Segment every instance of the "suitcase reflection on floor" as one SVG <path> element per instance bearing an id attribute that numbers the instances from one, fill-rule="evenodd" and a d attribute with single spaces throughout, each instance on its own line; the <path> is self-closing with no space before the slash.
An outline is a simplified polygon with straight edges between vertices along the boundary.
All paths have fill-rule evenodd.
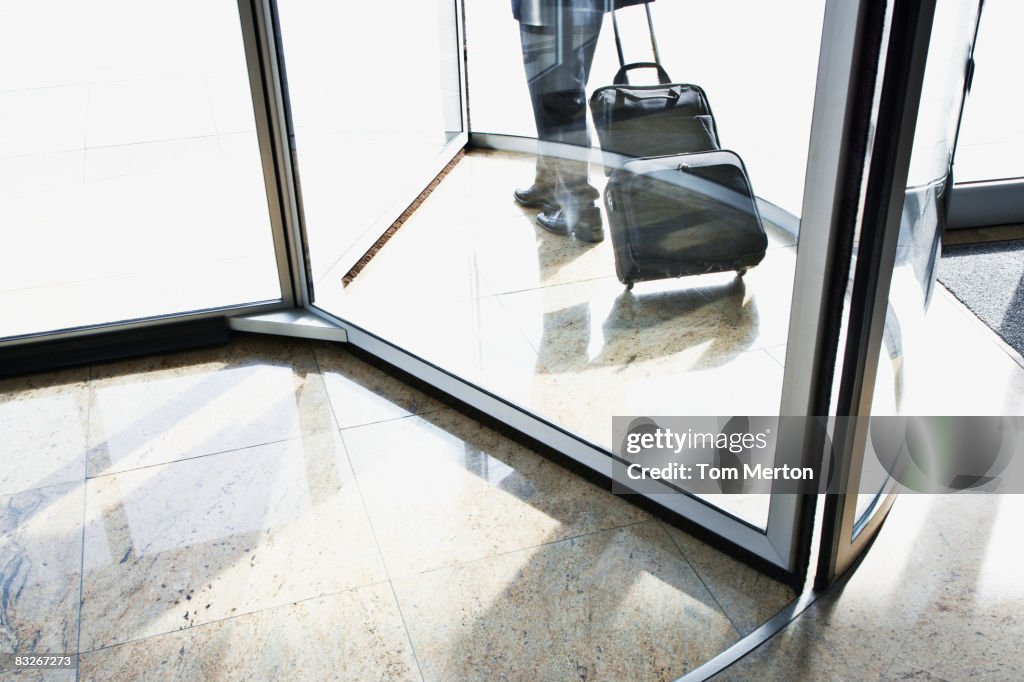
<path id="1" fill-rule="evenodd" d="M 707 369 L 728 364 L 740 354 L 750 350 L 756 338 L 760 319 L 756 299 L 748 298 L 744 280 L 735 278 L 723 284 L 640 294 L 625 290 L 612 300 L 609 307 L 602 309 L 598 300 L 587 300 L 544 313 L 538 352 L 538 372 L 548 374 L 575 373 L 601 367 L 623 368 L 635 362 L 645 362 L 702 348 L 701 359 L 690 369 Z"/>

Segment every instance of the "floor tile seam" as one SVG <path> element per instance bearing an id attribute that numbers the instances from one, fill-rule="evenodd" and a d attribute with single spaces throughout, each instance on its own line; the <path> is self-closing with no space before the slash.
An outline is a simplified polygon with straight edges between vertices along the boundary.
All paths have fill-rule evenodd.
<path id="1" fill-rule="evenodd" d="M 7 161 L 14 161 L 39 157 L 78 154 L 82 154 L 86 151 L 84 146 L 76 147 L 64 147 L 47 151 L 38 151 L 25 153 L 7 154 L 0 154 L 0 162 Z M 3 92 L 0 92 L 0 96 L 2 96 Z"/>
<path id="2" fill-rule="evenodd" d="M 81 149 L 85 152 L 133 147 L 176 142 L 184 142 L 202 140 L 212 140 L 223 136 L 218 131 L 210 134 L 191 135 L 167 138 L 103 145 L 86 146 Z"/>
<path id="3" fill-rule="evenodd" d="M 535 544 L 523 546 L 480 557 L 434 567 L 419 571 L 411 571 L 399 574 L 396 579 L 400 582 L 437 572 L 456 568 L 460 568 L 526 551 L 540 549 L 604 533 L 609 533 L 632 527 L 657 521 L 653 516 L 645 519 L 593 530 L 565 537 L 558 538 Z"/>
<path id="4" fill-rule="evenodd" d="M 86 481 L 94 480 L 162 466 L 167 466 L 244 451 L 267 446 L 299 441 L 338 432 L 337 428 L 320 429 L 300 435 L 274 440 L 256 443 L 249 445 L 190 456 L 183 458 L 159 462 L 113 471 L 106 471 L 102 473 L 93 475 L 86 475 Z"/>
<path id="5" fill-rule="evenodd" d="M 340 425 L 335 408 L 334 402 L 328 389 L 326 379 L 316 351 L 316 345 L 311 341 L 305 340 L 300 344 L 304 348 L 312 362 L 312 366 L 314 370 L 324 396 L 327 402 L 335 432 L 340 431 Z"/>
<path id="6" fill-rule="evenodd" d="M 82 499 L 80 523 L 81 527 L 81 534 L 78 593 L 77 598 L 77 628 L 75 650 L 76 655 L 81 653 L 82 614 L 84 597 L 85 558 L 87 506 L 88 454 L 90 450 L 89 444 L 91 436 L 91 421 L 94 387 L 94 365 L 90 364 L 87 371 L 86 414 L 85 426 L 86 430 L 85 447 L 83 454 L 83 477 L 81 482 L 82 492 Z M 79 676 L 79 670 L 76 666 L 75 673 L 76 682 Z"/>
<path id="7" fill-rule="evenodd" d="M 4 88 L 0 89 L 0 96 L 6 95 L 36 92 L 47 90 L 87 88 L 93 81 L 71 81 L 73 82 L 60 83 L 49 85 L 37 85 L 32 87 L 18 88 Z"/>
<path id="8" fill-rule="evenodd" d="M 780 344 L 775 344 L 772 346 L 764 346 L 759 349 L 765 352 L 771 360 L 783 370 L 785 370 L 785 366 L 784 362 L 776 358 L 767 348 L 777 346 Z"/>
<path id="9" fill-rule="evenodd" d="M 31 92 L 54 89 L 90 88 L 101 85 L 112 85 L 153 81 L 164 81 L 172 79 L 191 78 L 205 78 L 210 75 L 229 73 L 224 68 L 212 71 L 172 71 L 168 73 L 155 76 L 138 76 L 126 78 L 108 79 L 97 80 L 92 78 L 49 85 L 12 89 L 0 89 L 0 95 L 11 93 Z"/>
<path id="10" fill-rule="evenodd" d="M 338 430 L 342 432 L 369 427 L 374 427 L 404 420 L 414 417 L 421 417 L 455 409 L 446 405 L 440 407 L 432 408 L 395 417 L 386 418 L 348 426 L 341 426 Z"/>
<path id="11" fill-rule="evenodd" d="M 602 280 L 618 280 L 614 275 L 598 275 L 600 276 L 582 278 L 570 281 L 547 284 L 542 284 L 538 286 L 493 293 L 479 298 L 510 296 L 527 293 L 536 292 L 546 289 L 564 287 Z"/>
<path id="12" fill-rule="evenodd" d="M 537 344 L 532 341 L 523 322 L 506 304 L 502 299 L 503 294 L 493 294 L 486 297 L 481 297 L 477 300 L 484 300 L 491 298 L 499 307 L 502 312 L 505 322 L 510 325 L 515 331 L 520 341 L 524 343 L 533 352 L 535 359 L 535 364 L 540 361 L 540 350 Z"/>
<path id="13" fill-rule="evenodd" d="M 733 618 L 729 611 L 723 605 L 716 594 L 706 582 L 701 572 L 693 563 L 673 536 L 669 531 L 664 521 L 655 518 L 663 533 L 677 550 L 686 564 L 693 572 L 701 584 L 714 601 L 720 611 L 727 619 L 735 632 L 737 636 L 737 641 L 750 633 L 744 633 L 743 631 Z"/>
<path id="14" fill-rule="evenodd" d="M 901 662 L 926 673 L 944 682 L 949 682 L 955 678 L 939 672 L 933 668 L 930 664 L 926 665 L 922 665 L 914 659 L 898 655 L 897 653 L 883 674 L 887 674 L 897 662 Z"/>
<path id="15" fill-rule="evenodd" d="M 210 83 L 210 79 L 208 73 L 203 73 L 202 76 L 203 89 L 206 94 L 206 98 L 209 111 L 210 120 L 213 126 L 214 136 L 216 139 L 218 152 L 222 154 L 223 150 L 220 143 L 221 134 L 219 129 Z"/>
<path id="16" fill-rule="evenodd" d="M 181 272 L 181 264 L 168 264 L 157 267 L 139 265 L 131 266 L 136 269 L 123 270 L 115 272 L 61 280 L 15 288 L 1 289 L 0 293 L 11 293 L 49 289 L 57 289 L 71 285 L 76 285 L 107 282 L 134 277 L 146 274 L 161 274 L 169 272 Z M 248 261 L 262 260 L 263 256 L 257 252 L 247 252 L 235 250 L 229 255 L 197 256 L 189 261 L 188 267 L 196 269 L 200 266 L 233 265 Z M 145 171 L 109 176 L 109 179 L 132 177 L 141 174 Z M 140 358 L 127 358 L 110 361 L 114 363 L 125 362 Z M 254 301 L 253 304 L 273 302 L 270 298 L 262 301 Z M 179 352 L 190 352 L 190 348 Z"/>
<path id="17" fill-rule="evenodd" d="M 0 294 L 31 292 L 37 293 L 41 291 L 65 288 L 70 286 L 100 283 L 110 283 L 143 275 L 149 275 L 169 272 L 180 271 L 180 265 L 171 264 L 158 268 L 151 268 L 140 266 L 136 269 L 101 275 L 67 279 L 35 285 L 14 288 L 0 289 Z M 260 258 L 259 254 L 249 254 L 233 255 L 226 257 L 205 257 L 191 261 L 189 266 L 206 265 L 219 265 L 230 264 L 247 260 Z M 128 173 L 111 177 L 129 177 L 140 173 Z M 125 360 L 115 360 L 112 362 L 121 362 Z"/>
<path id="18" fill-rule="evenodd" d="M 52 488 L 71 485 L 75 484 L 85 486 L 86 479 L 71 478 L 66 480 L 14 490 L 7 492 L 0 493 L 0 498 L 12 497 L 39 491 L 46 491 Z"/>
<path id="19" fill-rule="evenodd" d="M 99 151 L 117 149 L 122 149 L 130 147 L 154 145 L 179 142 L 188 142 L 204 140 L 218 140 L 220 134 L 216 132 L 202 134 L 173 137 L 163 137 L 152 139 L 147 139 L 128 142 L 122 142 L 110 144 L 89 144 L 87 139 L 84 147 L 79 150 L 69 150 L 64 154 L 73 151 L 81 151 L 87 154 L 91 151 Z"/>
<path id="20" fill-rule="evenodd" d="M 339 434 L 347 430 L 379 425 L 419 416 L 439 413 L 453 408 L 443 404 L 438 407 L 414 412 L 406 410 L 409 414 L 341 427 L 334 405 L 334 401 L 326 387 L 326 381 L 324 380 L 325 393 Z M 399 383 L 404 387 L 422 394 L 417 388 L 394 375 L 374 367 L 374 371 L 379 371 Z M 310 351 L 312 352 L 317 372 L 323 381 L 323 370 L 314 347 L 310 343 Z M 347 458 L 349 455 L 349 449 L 342 434 L 342 441 Z M 350 463 L 354 477 L 356 468 Z M 433 399 L 430 395 L 426 397 Z"/>
<path id="21" fill-rule="evenodd" d="M 355 585 L 343 589 L 320 593 L 306 597 L 230 615 L 187 627 L 178 629 L 154 633 L 122 641 L 104 645 L 96 648 L 78 652 L 79 656 L 89 654 L 93 654 L 121 646 L 147 641 L 152 639 L 200 629 L 210 626 L 250 616 L 264 614 L 268 612 L 280 609 L 286 609 L 309 602 L 334 597 L 372 587 L 383 585 L 390 581 L 383 579 Z"/>
<path id="22" fill-rule="evenodd" d="M 598 277 L 557 284 L 548 285 L 509 292 L 495 293 L 479 297 L 477 301 L 492 298 L 497 302 L 506 317 L 506 321 L 512 325 L 518 335 L 535 354 L 539 363 L 540 360 L 540 348 L 533 341 L 524 326 L 523 321 L 506 303 L 503 299 L 504 296 L 514 295 L 523 293 L 536 292 L 553 287 L 577 284 L 611 278 L 611 275 Z M 493 288 L 484 275 L 489 287 Z"/>
<path id="23" fill-rule="evenodd" d="M 384 569 L 385 575 L 401 621 L 421 682 L 424 678 L 422 666 L 413 641 L 412 634 L 409 627 L 392 579 L 391 571 L 386 558 L 380 544 L 379 538 L 355 469 L 344 434 L 339 431 L 339 435 L 344 453 L 350 469 L 363 512 L 371 531 L 374 541 L 378 557 Z"/>

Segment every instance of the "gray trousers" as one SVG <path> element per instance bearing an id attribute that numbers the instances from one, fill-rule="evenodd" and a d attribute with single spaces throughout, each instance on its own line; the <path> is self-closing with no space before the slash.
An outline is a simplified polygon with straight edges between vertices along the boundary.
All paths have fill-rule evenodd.
<path id="1" fill-rule="evenodd" d="M 580 209 L 592 202 L 595 190 L 588 182 L 589 167 L 585 158 L 591 144 L 587 124 L 587 106 L 586 87 L 602 22 L 603 15 L 599 12 L 580 14 L 567 12 L 559 26 L 543 27 L 520 25 L 523 60 L 532 104 L 539 143 L 535 184 L 552 189 L 557 202 L 572 225 Z"/>

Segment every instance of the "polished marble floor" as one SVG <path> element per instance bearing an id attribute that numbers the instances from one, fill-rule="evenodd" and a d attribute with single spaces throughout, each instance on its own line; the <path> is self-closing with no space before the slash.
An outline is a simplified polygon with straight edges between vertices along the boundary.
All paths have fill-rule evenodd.
<path id="1" fill-rule="evenodd" d="M 1019 541 L 1021 520 L 1024 516 L 1024 495 L 915 495 L 903 494 L 897 500 L 871 551 L 843 590 L 819 600 L 779 634 L 713 679 L 720 680 L 926 680 L 930 681 L 1017 680 L 1024 678 L 1024 592 L 1019 575 L 1024 554 Z"/>
<path id="2" fill-rule="evenodd" d="M 226 346 L 0 381 L 0 431 L 6 435 L 0 482 L 0 652 L 82 652 L 78 679 L 428 679 L 547 679 L 673 679 L 720 652 L 783 607 L 792 592 L 335 345 L 242 335 Z M 26 676 L 0 670 L 2 682 Z M 42 679 L 73 679 L 73 673 L 54 673 Z"/>
<path id="3" fill-rule="evenodd" d="M 628 293 L 615 276 L 611 241 L 589 245 L 545 232 L 535 224 L 536 210 L 526 210 L 512 201 L 511 190 L 532 180 L 535 160 L 531 155 L 479 149 L 469 152 L 347 287 L 329 277 L 316 287 L 317 305 L 600 446 L 610 448 L 612 415 L 771 415 L 779 411 L 796 253 L 795 237 L 768 222 L 769 248 L 765 260 L 741 279 L 732 272 L 638 284 Z M 729 511 L 762 528 L 767 520 L 767 500 L 720 498 Z M 591 180 L 600 187 L 606 181 L 599 169 L 591 169 Z"/>

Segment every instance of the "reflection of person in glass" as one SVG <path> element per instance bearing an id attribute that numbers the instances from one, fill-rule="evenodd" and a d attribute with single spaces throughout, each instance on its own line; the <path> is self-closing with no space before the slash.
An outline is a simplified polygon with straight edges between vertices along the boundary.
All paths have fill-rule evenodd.
<path id="1" fill-rule="evenodd" d="M 586 242 L 600 242 L 603 238 L 600 213 L 596 203 L 599 193 L 589 182 L 586 156 L 590 144 L 586 121 L 586 88 L 604 13 L 610 9 L 613 0 L 512 0 L 513 15 L 520 25 L 523 58 L 540 145 L 533 186 L 514 192 L 515 200 L 523 206 L 543 208 L 536 221 L 545 229 L 556 234 L 569 235 Z M 645 0 L 614 0 L 616 8 L 640 3 Z"/>

